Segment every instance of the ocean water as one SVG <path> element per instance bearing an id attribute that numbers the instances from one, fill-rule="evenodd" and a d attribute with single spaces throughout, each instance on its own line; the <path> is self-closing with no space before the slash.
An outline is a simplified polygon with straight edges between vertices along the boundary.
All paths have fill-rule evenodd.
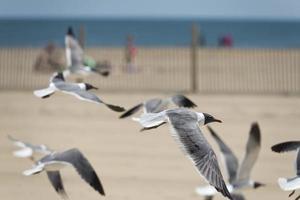
<path id="1" fill-rule="evenodd" d="M 252 21 L 248 20 L 244 21 L 240 20 L 202 20 L 198 19 L 190 20 L 170 20 L 124 19 L 85 19 L 83 20 L 69 19 L 0 19 L 0 47 L 14 47 L 18 46 L 27 47 L 43 47 L 50 41 L 62 46 L 64 45 L 64 35 L 68 26 L 72 26 L 77 32 L 82 24 L 85 28 L 86 46 L 96 47 L 97 46 L 123 46 L 126 42 L 126 36 L 130 34 L 134 36 L 134 44 L 141 46 L 189 46 L 191 39 L 191 27 L 193 23 L 197 24 L 207 46 L 215 48 L 218 44 L 218 39 L 224 35 L 231 35 L 234 47 L 245 48 L 296 48 L 300 47 L 300 22 L 294 21 Z"/>

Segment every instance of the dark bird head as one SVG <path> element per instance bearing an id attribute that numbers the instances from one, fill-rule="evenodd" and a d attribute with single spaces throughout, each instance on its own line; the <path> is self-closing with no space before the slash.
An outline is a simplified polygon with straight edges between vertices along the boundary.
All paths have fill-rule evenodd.
<path id="1" fill-rule="evenodd" d="M 90 90 L 93 89 L 98 90 L 98 88 L 93 86 L 93 85 L 86 83 L 85 84 L 86 90 Z"/>
<path id="2" fill-rule="evenodd" d="M 253 184 L 254 189 L 256 189 L 260 187 L 267 185 L 259 182 L 254 182 L 254 186 Z"/>
<path id="3" fill-rule="evenodd" d="M 68 26 L 67 35 L 72 37 L 75 38 L 75 35 L 71 26 L 69 28 Z"/>
<path id="4" fill-rule="evenodd" d="M 212 115 L 205 113 L 203 113 L 204 117 L 204 125 L 205 125 L 212 122 L 217 122 L 222 123 L 222 121 L 213 117 Z"/>
<path id="5" fill-rule="evenodd" d="M 57 72 L 53 77 L 53 79 L 57 79 L 60 80 L 65 81 L 64 76 L 62 72 Z"/>

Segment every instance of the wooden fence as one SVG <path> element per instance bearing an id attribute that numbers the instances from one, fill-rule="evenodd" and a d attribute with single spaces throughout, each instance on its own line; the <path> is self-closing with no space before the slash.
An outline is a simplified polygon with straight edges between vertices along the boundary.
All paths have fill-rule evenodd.
<path id="1" fill-rule="evenodd" d="M 122 91 L 126 92 L 135 91 L 180 92 L 190 92 L 194 90 L 196 85 L 196 92 L 203 93 L 238 93 L 247 94 L 251 93 L 272 94 L 300 94 L 300 49 L 251 49 L 217 48 L 213 49 L 203 48 L 196 49 L 196 56 L 191 56 L 191 48 L 145 48 L 139 47 L 133 69 L 128 69 L 125 60 L 124 48 L 90 48 L 85 50 L 85 54 L 90 56 L 97 60 L 102 61 L 106 60 L 110 62 L 112 66 L 112 71 L 111 76 L 105 78 L 95 74 L 90 76 L 84 77 L 85 81 L 93 84 L 105 91 Z M 47 86 L 51 73 L 36 71 L 33 66 L 41 50 L 33 48 L 2 48 L 0 51 L 0 90 L 21 90 L 25 89 L 30 90 Z M 61 57 L 64 64 L 64 51 L 60 50 Z M 192 58 L 197 59 L 197 62 L 191 62 Z M 192 66 L 196 64 L 196 71 Z"/>

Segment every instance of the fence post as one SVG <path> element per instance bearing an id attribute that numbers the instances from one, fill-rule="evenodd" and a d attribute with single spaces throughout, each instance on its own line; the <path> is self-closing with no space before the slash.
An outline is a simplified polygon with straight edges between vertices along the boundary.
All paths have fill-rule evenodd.
<path id="1" fill-rule="evenodd" d="M 79 43 L 82 48 L 84 48 L 85 44 L 85 30 L 84 25 L 80 25 L 79 34 Z"/>
<path id="2" fill-rule="evenodd" d="M 190 69 L 191 75 L 191 92 L 195 93 L 196 92 L 198 91 L 198 52 L 199 38 L 199 34 L 198 27 L 196 23 L 195 22 L 192 26 L 191 37 L 191 45 L 190 49 L 191 53 L 191 71 Z"/>

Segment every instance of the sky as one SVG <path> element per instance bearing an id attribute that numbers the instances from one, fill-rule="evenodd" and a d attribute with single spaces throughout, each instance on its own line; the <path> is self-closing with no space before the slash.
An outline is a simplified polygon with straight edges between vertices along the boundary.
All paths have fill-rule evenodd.
<path id="1" fill-rule="evenodd" d="M 43 17 L 48 18 L 84 18 L 94 17 L 105 18 L 215 18 L 219 19 L 226 18 L 257 19 L 296 20 L 300 20 L 300 0 L 146 0 L 61 0 L 0 0 L 0 18 L 18 18 L 22 17 L 37 18 Z"/>

